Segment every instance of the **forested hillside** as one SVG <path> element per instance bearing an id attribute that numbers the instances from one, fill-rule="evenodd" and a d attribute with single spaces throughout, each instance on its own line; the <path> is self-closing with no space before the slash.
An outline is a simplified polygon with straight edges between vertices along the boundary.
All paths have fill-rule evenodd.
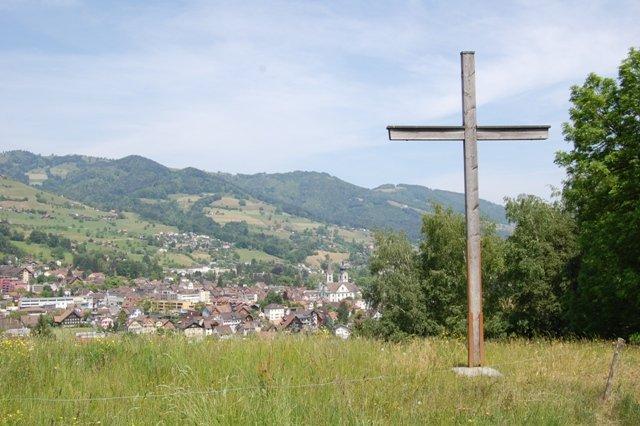
<path id="1" fill-rule="evenodd" d="M 13 262 L 18 258 L 63 265 L 130 278 L 159 276 L 163 268 L 183 268 L 213 265 L 222 268 L 235 268 L 250 261 L 252 270 L 240 279 L 251 279 L 251 273 L 258 273 L 265 282 L 286 284 L 298 276 L 297 263 L 304 263 L 314 269 L 328 259 L 334 262 L 348 259 L 356 267 L 366 264 L 367 247 L 370 243 L 369 233 L 331 226 L 278 212 L 276 207 L 251 199 L 171 194 L 170 198 L 187 220 L 192 210 L 205 213 L 193 223 L 213 224 L 213 229 L 226 235 L 228 240 L 207 237 L 201 234 L 181 233 L 177 227 L 162 225 L 163 221 L 143 219 L 141 215 L 124 210 L 104 211 L 5 177 L 0 177 L 0 263 Z M 149 207 L 149 211 L 156 212 L 154 200 L 145 199 L 140 205 Z M 236 235 L 231 232 L 242 228 L 248 232 Z M 267 252 L 282 253 L 277 257 Z M 299 279 L 310 278 L 306 274 Z"/>
<path id="2" fill-rule="evenodd" d="M 41 185 L 45 189 L 104 209 L 123 209 L 137 212 L 146 217 L 185 229 L 210 233 L 220 237 L 238 237 L 245 229 L 223 231 L 205 219 L 201 208 L 206 206 L 203 201 L 196 209 L 185 212 L 169 196 L 173 194 L 209 195 L 212 201 L 223 195 L 231 195 L 238 198 L 252 197 L 270 204 L 290 214 L 332 224 L 355 228 L 401 230 L 414 240 L 418 238 L 421 214 L 432 210 L 432 203 L 439 203 L 461 213 L 464 208 L 464 199 L 462 194 L 411 185 L 384 185 L 375 189 L 359 187 L 324 173 L 310 172 L 296 172 L 277 174 L 236 175 L 206 172 L 192 168 L 174 170 L 141 156 L 131 156 L 116 160 L 110 160 L 76 155 L 66 156 L 43 156 L 23 151 L 11 151 L 0 154 L 0 172 L 14 179 L 34 185 Z M 505 223 L 504 207 L 482 200 L 481 209 L 486 218 L 500 224 Z"/>

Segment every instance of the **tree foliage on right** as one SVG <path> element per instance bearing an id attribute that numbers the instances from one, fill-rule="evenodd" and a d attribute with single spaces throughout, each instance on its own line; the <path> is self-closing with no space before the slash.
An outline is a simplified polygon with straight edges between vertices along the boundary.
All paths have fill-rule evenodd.
<path id="1" fill-rule="evenodd" d="M 563 190 L 563 197 L 569 210 L 575 218 L 578 230 L 581 258 L 576 287 L 573 297 L 571 317 L 574 329 L 584 333 L 608 337 L 629 335 L 640 330 L 640 50 L 632 49 L 620 66 L 617 80 L 590 74 L 582 86 L 575 86 L 571 90 L 570 122 L 564 125 L 565 138 L 574 145 L 570 151 L 557 153 L 556 163 L 566 168 L 567 176 Z"/>

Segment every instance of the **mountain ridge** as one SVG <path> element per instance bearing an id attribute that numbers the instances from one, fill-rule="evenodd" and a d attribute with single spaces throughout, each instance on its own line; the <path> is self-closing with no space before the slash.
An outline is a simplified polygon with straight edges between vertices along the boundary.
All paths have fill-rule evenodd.
<path id="1" fill-rule="evenodd" d="M 239 198 L 253 197 L 274 205 L 288 213 L 341 226 L 370 229 L 388 228 L 403 231 L 415 240 L 419 237 L 422 214 L 430 212 L 434 203 L 439 203 L 460 213 L 464 212 L 464 195 L 456 192 L 433 189 L 418 185 L 404 184 L 384 184 L 371 189 L 353 184 L 325 172 L 299 171 L 276 173 L 239 174 L 204 171 L 193 167 L 173 169 L 140 155 L 130 155 L 117 160 L 79 155 L 45 156 L 25 151 L 7 151 L 0 153 L 0 172 L 14 179 L 34 185 L 41 185 L 46 189 L 102 208 L 136 210 L 141 199 L 169 200 L 171 194 L 230 194 Z M 481 211 L 487 219 L 499 224 L 506 224 L 503 206 L 481 199 Z"/>

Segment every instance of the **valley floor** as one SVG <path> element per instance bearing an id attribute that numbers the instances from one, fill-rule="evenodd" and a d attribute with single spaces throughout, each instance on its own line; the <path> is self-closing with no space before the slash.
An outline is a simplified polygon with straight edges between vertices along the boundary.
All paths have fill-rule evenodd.
<path id="1" fill-rule="evenodd" d="M 449 369 L 465 361 L 464 341 L 433 339 L 394 344 L 358 339 L 343 341 L 327 336 L 281 336 L 271 339 L 189 341 L 180 337 L 125 337 L 87 343 L 75 342 L 70 336 L 60 336 L 55 340 L 0 340 L 0 424 L 435 424 L 608 424 L 640 424 L 640 347 L 626 347 L 623 353 L 612 399 L 607 403 L 600 402 L 612 354 L 610 342 L 511 341 L 507 342 L 489 342 L 486 348 L 488 363 L 505 374 L 502 378 L 458 378 Z"/>

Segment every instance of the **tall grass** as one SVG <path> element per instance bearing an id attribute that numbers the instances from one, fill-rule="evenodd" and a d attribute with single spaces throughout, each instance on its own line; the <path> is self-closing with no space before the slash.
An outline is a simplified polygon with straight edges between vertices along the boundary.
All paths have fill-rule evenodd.
<path id="1" fill-rule="evenodd" d="M 0 422 L 7 424 L 391 424 L 499 423 L 504 424 L 640 424 L 640 349 L 631 347 L 624 351 L 613 399 L 607 404 L 598 401 L 604 386 L 611 355 L 611 344 L 604 342 L 513 341 L 487 343 L 488 361 L 505 375 L 500 379 L 456 377 L 449 368 L 465 361 L 464 342 L 453 340 L 418 340 L 397 344 L 368 340 L 341 341 L 328 337 L 284 336 L 270 340 L 259 339 L 193 342 L 175 337 L 124 338 L 82 344 L 63 338 L 51 341 L 0 341 Z"/>

